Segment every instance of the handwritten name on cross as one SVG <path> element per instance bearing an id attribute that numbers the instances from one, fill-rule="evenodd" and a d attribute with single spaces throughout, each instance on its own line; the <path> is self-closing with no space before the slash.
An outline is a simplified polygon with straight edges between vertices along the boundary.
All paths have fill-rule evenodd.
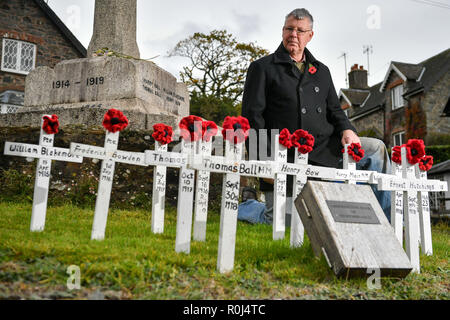
<path id="1" fill-rule="evenodd" d="M 199 241 L 206 241 L 207 212 L 208 208 L 208 196 L 209 190 L 210 172 L 206 170 L 197 170 L 197 179 L 195 195 L 194 221 L 193 234 L 193 239 Z M 206 141 L 200 140 L 198 143 L 198 154 L 202 156 L 210 156 L 212 151 L 212 138 L 210 141 Z"/>
<path id="2" fill-rule="evenodd" d="M 145 153 L 132 152 L 117 150 L 118 146 L 119 136 L 120 130 L 114 133 L 106 131 L 104 147 L 100 147 L 76 143 L 71 142 L 70 150 L 72 154 L 90 158 L 102 160 L 97 197 L 95 207 L 95 211 L 91 237 L 92 240 L 104 240 L 108 213 L 116 162 L 142 166 L 146 166 L 145 157 Z"/>
<path id="3" fill-rule="evenodd" d="M 277 172 L 275 175 L 274 183 L 273 202 L 273 240 L 283 239 L 285 235 L 285 226 L 286 204 L 286 192 L 287 176 L 285 173 Z M 287 163 L 287 148 L 283 145 L 279 143 L 279 135 L 275 135 L 274 152 L 274 161 L 277 163 Z"/>
<path id="4" fill-rule="evenodd" d="M 43 119 L 46 115 L 41 116 L 41 128 L 40 132 L 39 145 L 11 142 L 5 141 L 4 154 L 7 155 L 39 159 L 38 160 L 36 172 L 32 209 L 32 214 L 30 226 L 30 231 L 43 231 L 45 226 L 46 213 L 48 197 L 49 185 L 51 174 L 51 160 L 80 163 L 84 160 L 82 157 L 71 154 L 68 149 L 64 148 L 53 147 L 54 141 L 54 134 L 48 134 L 42 129 L 44 121 Z"/>

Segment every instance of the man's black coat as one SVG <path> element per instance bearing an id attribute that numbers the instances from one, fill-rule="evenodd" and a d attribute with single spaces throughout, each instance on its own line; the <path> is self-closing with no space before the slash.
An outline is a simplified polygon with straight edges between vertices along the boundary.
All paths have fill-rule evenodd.
<path id="1" fill-rule="evenodd" d="M 342 155 L 341 132 L 347 129 L 356 130 L 350 123 L 340 106 L 328 67 L 313 57 L 309 50 L 305 48 L 306 69 L 303 75 L 297 68 L 285 47 L 281 43 L 277 50 L 272 54 L 252 62 L 249 67 L 245 84 L 242 105 L 242 116 L 246 117 L 249 121 L 251 128 L 256 129 L 268 129 L 270 139 L 270 129 L 280 129 L 287 128 L 291 134 L 300 128 L 307 131 L 314 136 L 315 140 L 314 150 L 309 154 L 310 163 L 331 167 L 337 167 Z M 309 71 L 310 65 L 314 66 L 317 70 L 313 75 Z M 288 159 L 293 160 L 293 152 L 290 150 Z M 267 147 L 270 156 L 270 140 Z M 269 189 L 261 185 L 262 190 Z"/>

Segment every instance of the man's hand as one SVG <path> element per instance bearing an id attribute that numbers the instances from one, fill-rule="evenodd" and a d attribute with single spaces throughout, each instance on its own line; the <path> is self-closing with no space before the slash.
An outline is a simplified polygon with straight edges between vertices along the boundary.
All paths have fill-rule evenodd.
<path id="1" fill-rule="evenodd" d="M 345 146 L 345 144 L 358 143 L 360 144 L 361 143 L 359 138 L 355 132 L 352 130 L 348 129 L 343 131 L 342 132 L 342 138 L 341 140 L 342 146 Z"/>

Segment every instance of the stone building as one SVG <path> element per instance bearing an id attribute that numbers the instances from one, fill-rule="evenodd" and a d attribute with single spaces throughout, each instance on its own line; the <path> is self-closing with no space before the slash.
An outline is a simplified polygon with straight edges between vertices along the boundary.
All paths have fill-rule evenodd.
<path id="1" fill-rule="evenodd" d="M 414 64 L 392 61 L 382 82 L 369 87 L 367 83 L 367 72 L 362 66 L 354 65 L 349 73 L 349 89 L 340 89 L 339 96 L 341 106 L 345 111 L 350 120 L 362 136 L 372 136 L 382 139 L 388 147 L 402 144 L 411 138 L 419 138 L 428 142 L 441 136 L 450 134 L 449 108 L 450 86 L 450 48 L 418 64 Z"/>
<path id="2" fill-rule="evenodd" d="M 30 71 L 39 66 L 47 66 L 52 68 L 59 62 L 63 60 L 81 58 L 86 57 L 86 50 L 46 3 L 42 0 L 9 0 L 0 2 L 0 36 L 1 40 L 0 51 L 1 60 L 0 77 L 0 113 L 12 113 L 22 106 L 24 101 L 25 77 Z"/>

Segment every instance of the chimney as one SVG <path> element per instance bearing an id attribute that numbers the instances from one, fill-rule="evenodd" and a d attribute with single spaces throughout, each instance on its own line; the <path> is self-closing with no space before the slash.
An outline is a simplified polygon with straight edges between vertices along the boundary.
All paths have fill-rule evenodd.
<path id="1" fill-rule="evenodd" d="M 367 89 L 368 87 L 367 70 L 364 70 L 362 65 L 358 67 L 358 64 L 354 64 L 351 68 L 351 70 L 348 75 L 349 79 L 349 88 L 352 89 Z"/>

